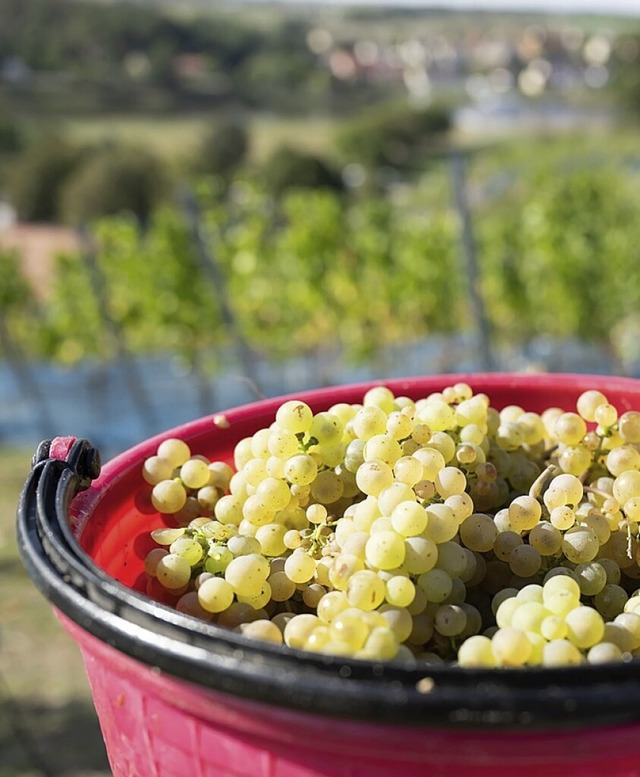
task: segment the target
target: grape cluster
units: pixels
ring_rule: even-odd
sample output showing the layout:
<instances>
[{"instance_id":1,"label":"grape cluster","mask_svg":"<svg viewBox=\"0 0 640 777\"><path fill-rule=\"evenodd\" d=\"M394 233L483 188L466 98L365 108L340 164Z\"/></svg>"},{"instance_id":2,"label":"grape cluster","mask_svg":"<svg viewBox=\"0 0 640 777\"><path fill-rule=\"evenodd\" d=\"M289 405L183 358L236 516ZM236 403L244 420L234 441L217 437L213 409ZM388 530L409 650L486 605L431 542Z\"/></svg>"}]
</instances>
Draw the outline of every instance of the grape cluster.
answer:
<instances>
[{"instance_id":1,"label":"grape cluster","mask_svg":"<svg viewBox=\"0 0 640 777\"><path fill-rule=\"evenodd\" d=\"M182 439L166 439L142 467L155 510L172 517L173 526L152 531L156 546L146 558L147 594L186 613L255 638L304 650L378 661L451 662L470 667L557 666L627 660L640 655L640 411L619 412L599 390L582 392L573 412L551 407L538 414L513 404L499 410L464 382L414 401L379 385L366 392L360 404L340 403L315 414L303 400L284 401L271 425L238 442L232 465L194 454Z\"/></svg>"}]
</instances>

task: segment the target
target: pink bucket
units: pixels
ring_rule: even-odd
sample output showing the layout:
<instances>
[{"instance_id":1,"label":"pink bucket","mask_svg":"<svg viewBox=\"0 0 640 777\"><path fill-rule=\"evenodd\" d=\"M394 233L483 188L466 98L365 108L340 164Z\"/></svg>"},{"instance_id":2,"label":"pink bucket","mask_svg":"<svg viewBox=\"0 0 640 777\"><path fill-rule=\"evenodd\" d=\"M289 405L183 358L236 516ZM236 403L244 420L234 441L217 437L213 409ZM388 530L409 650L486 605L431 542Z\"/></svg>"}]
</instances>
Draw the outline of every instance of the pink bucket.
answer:
<instances>
[{"instance_id":1,"label":"pink bucket","mask_svg":"<svg viewBox=\"0 0 640 777\"><path fill-rule=\"evenodd\" d=\"M162 517L152 509L141 475L142 462L167 436L182 436L195 453L230 460L236 442L271 422L282 397L228 411L221 426L207 417L152 438L108 462L97 479L96 453L85 440L42 446L22 495L18 515L18 538L25 566L81 649L114 776L237 777L476 777L514 774L524 777L576 774L582 777L640 777L640 705L640 662L561 669L467 670L452 666L378 664L269 646L186 616L143 595L143 560L150 546L149 531L161 524ZM417 398L461 380L488 394L496 408L512 403L537 412L553 405L572 410L579 394L587 388L601 389L620 410L640 409L640 381L593 376L492 374L443 376L383 382L396 393ZM297 394L317 412L337 402L358 402L372 383Z\"/></svg>"}]
</instances>

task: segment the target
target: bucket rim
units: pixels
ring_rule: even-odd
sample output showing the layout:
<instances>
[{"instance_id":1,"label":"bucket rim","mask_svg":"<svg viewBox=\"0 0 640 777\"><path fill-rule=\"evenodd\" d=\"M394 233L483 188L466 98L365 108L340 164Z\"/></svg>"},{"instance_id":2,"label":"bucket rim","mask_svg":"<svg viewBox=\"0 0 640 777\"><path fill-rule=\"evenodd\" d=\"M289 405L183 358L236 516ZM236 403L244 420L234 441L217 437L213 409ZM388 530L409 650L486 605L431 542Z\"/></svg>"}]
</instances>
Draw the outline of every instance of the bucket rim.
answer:
<instances>
[{"instance_id":1,"label":"bucket rim","mask_svg":"<svg viewBox=\"0 0 640 777\"><path fill-rule=\"evenodd\" d=\"M43 506L25 496L20 507L18 525L19 546L28 572L51 603L89 633L147 664L186 680L254 699L259 697L286 706L306 709L310 696L318 709L334 716L346 715L389 722L415 722L497 727L561 726L563 718L550 720L550 708L572 713L571 725L577 724L576 711L588 701L588 722L620 723L639 720L640 714L627 699L640 691L640 661L602 666L473 670L454 666L382 664L321 655L263 643L185 615L140 595L105 574L94 576L90 567L79 565L80 582L64 578L35 527L34 513ZM369 381L348 386L353 393L361 393L374 386L385 385L397 392L419 385L468 381L515 390L533 384L556 391L561 387L577 391L587 387L640 390L640 380L602 376L559 374L539 376L495 373L443 375L421 378ZM121 468L139 461L162 440L188 427L211 431L211 417L203 417L145 440L107 463L98 480L75 498L88 519L93 505L116 479ZM227 412L232 423L237 413L270 413L290 397L325 403L344 399L344 385L262 400ZM434 684L429 693L420 692L417 685L427 676ZM113 584L105 591L103 576ZM140 608L143 601L151 607Z\"/></svg>"}]
</instances>

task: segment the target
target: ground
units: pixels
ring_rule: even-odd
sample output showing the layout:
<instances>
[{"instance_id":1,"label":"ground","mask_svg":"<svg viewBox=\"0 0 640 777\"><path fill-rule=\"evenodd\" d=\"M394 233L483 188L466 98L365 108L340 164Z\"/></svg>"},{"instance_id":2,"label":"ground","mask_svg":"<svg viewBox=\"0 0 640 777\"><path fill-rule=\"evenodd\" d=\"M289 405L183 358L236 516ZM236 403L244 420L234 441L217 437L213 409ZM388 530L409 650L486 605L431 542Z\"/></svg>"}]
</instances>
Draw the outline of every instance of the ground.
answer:
<instances>
[{"instance_id":1,"label":"ground","mask_svg":"<svg viewBox=\"0 0 640 777\"><path fill-rule=\"evenodd\" d=\"M48 602L35 587L22 566L15 543L15 514L20 490L29 472L32 451L14 451L0 448L0 579L2 583L2 606L0 610L0 709L4 710L0 717L0 777L107 777L111 774L78 648L58 623Z\"/></svg>"}]
</instances>

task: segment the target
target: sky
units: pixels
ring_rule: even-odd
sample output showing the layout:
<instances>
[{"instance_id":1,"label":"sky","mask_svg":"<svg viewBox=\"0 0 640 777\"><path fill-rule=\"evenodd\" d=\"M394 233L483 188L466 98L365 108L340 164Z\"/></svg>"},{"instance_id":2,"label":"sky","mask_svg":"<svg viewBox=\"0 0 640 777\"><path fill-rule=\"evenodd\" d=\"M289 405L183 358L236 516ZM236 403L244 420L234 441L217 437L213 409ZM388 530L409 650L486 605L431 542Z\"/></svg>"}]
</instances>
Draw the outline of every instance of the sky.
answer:
<instances>
[{"instance_id":1,"label":"sky","mask_svg":"<svg viewBox=\"0 0 640 777\"><path fill-rule=\"evenodd\" d=\"M372 0L314 0L317 2L338 5L351 5L370 6L377 5L407 7L440 7L454 9L522 10L547 11L561 13L571 12L584 13L627 15L640 17L640 0ZM297 0L286 0L291 3Z\"/></svg>"}]
</instances>

